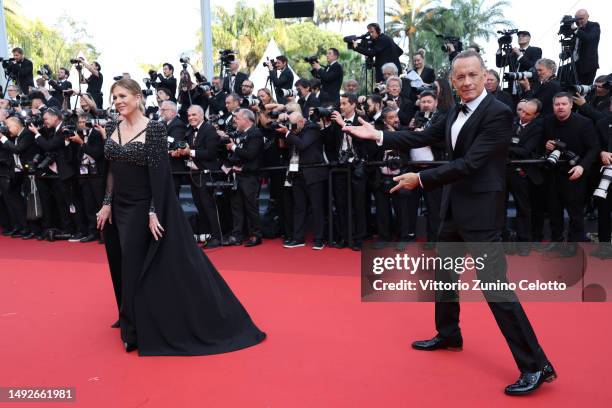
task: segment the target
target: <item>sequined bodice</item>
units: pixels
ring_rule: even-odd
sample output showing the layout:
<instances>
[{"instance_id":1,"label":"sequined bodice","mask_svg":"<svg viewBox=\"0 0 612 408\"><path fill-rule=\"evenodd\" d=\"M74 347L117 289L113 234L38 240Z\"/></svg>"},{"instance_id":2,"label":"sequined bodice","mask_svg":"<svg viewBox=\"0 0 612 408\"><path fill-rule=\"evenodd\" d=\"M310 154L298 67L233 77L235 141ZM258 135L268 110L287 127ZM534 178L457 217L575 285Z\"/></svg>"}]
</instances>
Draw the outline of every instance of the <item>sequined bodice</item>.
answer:
<instances>
[{"instance_id":1,"label":"sequined bodice","mask_svg":"<svg viewBox=\"0 0 612 408\"><path fill-rule=\"evenodd\" d=\"M124 145L120 145L110 137L106 141L104 149L105 158L110 161L122 162L138 166L147 166L147 145L142 142L131 142Z\"/></svg>"}]
</instances>

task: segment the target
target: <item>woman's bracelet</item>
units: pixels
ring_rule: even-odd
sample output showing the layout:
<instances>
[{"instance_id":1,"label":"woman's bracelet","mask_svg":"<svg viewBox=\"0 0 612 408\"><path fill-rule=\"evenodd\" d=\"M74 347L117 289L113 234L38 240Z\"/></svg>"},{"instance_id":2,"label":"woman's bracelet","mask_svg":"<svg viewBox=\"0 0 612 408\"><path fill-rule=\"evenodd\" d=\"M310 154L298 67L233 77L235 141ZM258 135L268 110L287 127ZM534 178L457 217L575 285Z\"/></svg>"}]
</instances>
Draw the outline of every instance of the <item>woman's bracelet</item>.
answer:
<instances>
[{"instance_id":1,"label":"woman's bracelet","mask_svg":"<svg viewBox=\"0 0 612 408\"><path fill-rule=\"evenodd\" d=\"M111 205L112 203L112 192L107 192L104 197L103 200L103 205Z\"/></svg>"}]
</instances>

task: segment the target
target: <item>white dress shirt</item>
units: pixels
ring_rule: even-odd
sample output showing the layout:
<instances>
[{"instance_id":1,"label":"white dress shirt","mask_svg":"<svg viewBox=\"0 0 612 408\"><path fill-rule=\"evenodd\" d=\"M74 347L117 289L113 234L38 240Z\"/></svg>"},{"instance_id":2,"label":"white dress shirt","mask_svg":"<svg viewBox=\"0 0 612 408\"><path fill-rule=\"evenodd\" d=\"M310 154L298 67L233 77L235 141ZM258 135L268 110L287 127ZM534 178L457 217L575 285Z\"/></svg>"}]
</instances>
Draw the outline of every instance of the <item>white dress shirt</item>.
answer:
<instances>
[{"instance_id":1,"label":"white dress shirt","mask_svg":"<svg viewBox=\"0 0 612 408\"><path fill-rule=\"evenodd\" d=\"M456 141L459 134L463 126L482 101L484 100L487 95L486 88L477 98L467 103L468 113L465 113L461 110L451 128L451 142L453 150L455 149Z\"/></svg>"}]
</instances>

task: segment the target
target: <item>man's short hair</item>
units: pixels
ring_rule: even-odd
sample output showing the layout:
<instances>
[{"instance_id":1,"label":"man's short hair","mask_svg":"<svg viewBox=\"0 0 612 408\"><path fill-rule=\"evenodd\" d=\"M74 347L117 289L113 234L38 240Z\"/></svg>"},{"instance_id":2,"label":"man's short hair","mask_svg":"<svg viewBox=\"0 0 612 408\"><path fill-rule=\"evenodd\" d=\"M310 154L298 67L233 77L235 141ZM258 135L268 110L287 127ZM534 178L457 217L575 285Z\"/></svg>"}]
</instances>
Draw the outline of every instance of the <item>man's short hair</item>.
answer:
<instances>
[{"instance_id":1,"label":"man's short hair","mask_svg":"<svg viewBox=\"0 0 612 408\"><path fill-rule=\"evenodd\" d=\"M607 82L608 75L599 75L594 81L594 83L603 83Z\"/></svg>"},{"instance_id":2,"label":"man's short hair","mask_svg":"<svg viewBox=\"0 0 612 408\"><path fill-rule=\"evenodd\" d=\"M368 30L370 28L374 28L377 33L377 34L381 34L381 28L379 24L377 23L371 23L367 25Z\"/></svg>"},{"instance_id":3,"label":"man's short hair","mask_svg":"<svg viewBox=\"0 0 612 408\"><path fill-rule=\"evenodd\" d=\"M535 65L542 65L554 73L556 72L556 64L553 60L545 58L541 58L535 62Z\"/></svg>"},{"instance_id":4,"label":"man's short hair","mask_svg":"<svg viewBox=\"0 0 612 408\"><path fill-rule=\"evenodd\" d=\"M397 67L394 63L390 62L382 65L381 70L381 72L385 72L387 70L391 70L395 76L398 75L398 71L399 72Z\"/></svg>"},{"instance_id":5,"label":"man's short hair","mask_svg":"<svg viewBox=\"0 0 612 408\"><path fill-rule=\"evenodd\" d=\"M571 93L567 92L557 92L553 97L553 105L556 99L565 98L566 98L569 100L570 104L573 104L573 96Z\"/></svg>"},{"instance_id":6,"label":"man's short hair","mask_svg":"<svg viewBox=\"0 0 612 408\"><path fill-rule=\"evenodd\" d=\"M16 47L12 49L12 53L18 53L22 55L24 54L24 52L22 48L20 47Z\"/></svg>"},{"instance_id":7,"label":"man's short hair","mask_svg":"<svg viewBox=\"0 0 612 408\"><path fill-rule=\"evenodd\" d=\"M425 97L431 97L435 100L437 100L437 94L435 91L431 90L426 90L422 92L421 92L419 96L419 99L421 99Z\"/></svg>"},{"instance_id":8,"label":"man's short hair","mask_svg":"<svg viewBox=\"0 0 612 408\"><path fill-rule=\"evenodd\" d=\"M172 64L168 63L164 63L163 66L164 67L166 67L173 72L174 72L174 68Z\"/></svg>"},{"instance_id":9,"label":"man's short hair","mask_svg":"<svg viewBox=\"0 0 612 408\"><path fill-rule=\"evenodd\" d=\"M490 69L486 72L491 75L492 75L496 78L497 82L500 82L500 78L498 73L497 71L493 69Z\"/></svg>"},{"instance_id":10,"label":"man's short hair","mask_svg":"<svg viewBox=\"0 0 612 408\"><path fill-rule=\"evenodd\" d=\"M21 120L17 117L13 117L8 117L6 120L7 125L10 122L20 127L24 127L24 126ZM8 113L8 111L4 110L6 113Z\"/></svg>"},{"instance_id":11,"label":"man's short hair","mask_svg":"<svg viewBox=\"0 0 612 408\"><path fill-rule=\"evenodd\" d=\"M48 108L45 112L45 114L48 114L62 120L63 118L61 111L59 109L52 107L50 108Z\"/></svg>"},{"instance_id":12,"label":"man's short hair","mask_svg":"<svg viewBox=\"0 0 612 408\"><path fill-rule=\"evenodd\" d=\"M236 114L242 116L242 118L248 119L250 122L255 123L255 116L253 112L249 109L246 109L242 108L241 110L240 108Z\"/></svg>"},{"instance_id":13,"label":"man's short hair","mask_svg":"<svg viewBox=\"0 0 612 408\"><path fill-rule=\"evenodd\" d=\"M163 101L161 105L166 105L168 108L169 109L175 113L178 112L178 108L176 103L172 101L168 100L164 101ZM194 106L199 106L200 105L196 105ZM193 106L195 105L191 105Z\"/></svg>"},{"instance_id":14,"label":"man's short hair","mask_svg":"<svg viewBox=\"0 0 612 408\"><path fill-rule=\"evenodd\" d=\"M70 75L70 71L67 68L63 67L59 68L60 71L64 71L65 75L66 73L66 77L67 79Z\"/></svg>"},{"instance_id":15,"label":"man's short hair","mask_svg":"<svg viewBox=\"0 0 612 408\"><path fill-rule=\"evenodd\" d=\"M47 100L46 99L42 92L37 91L33 91L35 92L32 92L28 95L31 100L35 99L39 99L43 101L43 102Z\"/></svg>"},{"instance_id":16,"label":"man's short hair","mask_svg":"<svg viewBox=\"0 0 612 408\"><path fill-rule=\"evenodd\" d=\"M204 111L202 107L199 105L193 104L195 105L191 105L187 110L188 112L191 111L195 111L199 114L203 116L204 115ZM164 103L168 103L169 102L173 103L175 107L176 107L176 103L175 105L174 102L168 101L164 101Z\"/></svg>"},{"instance_id":17,"label":"man's short hair","mask_svg":"<svg viewBox=\"0 0 612 408\"><path fill-rule=\"evenodd\" d=\"M284 63L288 63L288 60L286 56L282 55L278 56L277 55L276 59Z\"/></svg>"},{"instance_id":18,"label":"man's short hair","mask_svg":"<svg viewBox=\"0 0 612 408\"><path fill-rule=\"evenodd\" d=\"M383 118L384 119L386 120L389 113L396 112L396 110L388 107L386 107L382 110L381 114Z\"/></svg>"},{"instance_id":19,"label":"man's short hair","mask_svg":"<svg viewBox=\"0 0 612 408\"><path fill-rule=\"evenodd\" d=\"M402 80L397 76L392 76L388 78L385 83L388 88L390 82L396 82L399 84L400 90L402 87Z\"/></svg>"},{"instance_id":20,"label":"man's short hair","mask_svg":"<svg viewBox=\"0 0 612 408\"><path fill-rule=\"evenodd\" d=\"M226 96L226 101L227 99L227 98L231 98L234 102L239 103L241 102L242 98L241 96L235 93L231 93Z\"/></svg>"},{"instance_id":21,"label":"man's short hair","mask_svg":"<svg viewBox=\"0 0 612 408\"><path fill-rule=\"evenodd\" d=\"M320 89L322 84L321 80L318 78L314 78L310 80L311 89Z\"/></svg>"},{"instance_id":22,"label":"man's short hair","mask_svg":"<svg viewBox=\"0 0 612 408\"><path fill-rule=\"evenodd\" d=\"M383 101L383 99L381 95L379 94L371 94L367 96L367 99L371 100L373 103L382 105Z\"/></svg>"},{"instance_id":23,"label":"man's short hair","mask_svg":"<svg viewBox=\"0 0 612 408\"><path fill-rule=\"evenodd\" d=\"M339 50L336 48L331 47L330 46L329 51L333 51L332 52L337 58L339 55Z\"/></svg>"},{"instance_id":24,"label":"man's short hair","mask_svg":"<svg viewBox=\"0 0 612 408\"><path fill-rule=\"evenodd\" d=\"M310 81L302 78L297 81L296 81L295 85L296 87L299 86L304 88L311 89L312 86Z\"/></svg>"},{"instance_id":25,"label":"man's short hair","mask_svg":"<svg viewBox=\"0 0 612 408\"><path fill-rule=\"evenodd\" d=\"M346 98L351 105L357 105L358 101L358 96L354 94L350 93L348 93L340 96L340 98Z\"/></svg>"},{"instance_id":26,"label":"man's short hair","mask_svg":"<svg viewBox=\"0 0 612 408\"><path fill-rule=\"evenodd\" d=\"M480 63L481 68L485 70L487 69L481 55L477 52L473 50L465 50L456 55L451 64L451 69L450 71L452 75L455 63L455 62L461 59L473 58L477 58Z\"/></svg>"},{"instance_id":27,"label":"man's short hair","mask_svg":"<svg viewBox=\"0 0 612 408\"><path fill-rule=\"evenodd\" d=\"M536 107L536 113L540 113L542 109L542 103L539 99L535 98L533 98L526 101L524 102L526 103L530 103L535 105Z\"/></svg>"}]
</instances>

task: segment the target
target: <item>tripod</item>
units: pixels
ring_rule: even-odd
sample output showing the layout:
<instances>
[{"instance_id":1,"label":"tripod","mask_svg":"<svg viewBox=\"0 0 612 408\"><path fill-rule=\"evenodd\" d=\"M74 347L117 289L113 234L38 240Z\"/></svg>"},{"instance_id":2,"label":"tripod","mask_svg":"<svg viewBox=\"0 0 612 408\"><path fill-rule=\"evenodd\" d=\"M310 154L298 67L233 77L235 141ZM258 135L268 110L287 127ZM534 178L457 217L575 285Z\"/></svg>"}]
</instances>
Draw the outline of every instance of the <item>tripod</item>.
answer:
<instances>
[{"instance_id":1,"label":"tripod","mask_svg":"<svg viewBox=\"0 0 612 408\"><path fill-rule=\"evenodd\" d=\"M502 53L500 73L500 78L502 82L502 89L503 87L503 82L506 82L506 89L510 92L512 96L518 96L520 89L516 82L516 81L505 80L504 75L506 71L506 67L508 67L509 72L516 72L518 69L518 61L515 59L513 62L512 56L512 52L513 52L511 44L503 44L502 49Z\"/></svg>"},{"instance_id":2,"label":"tripod","mask_svg":"<svg viewBox=\"0 0 612 408\"><path fill-rule=\"evenodd\" d=\"M375 74L374 61L372 57L366 56L364 62L361 67L361 72L360 77L362 85L362 92L365 94L369 94L373 92L375 81Z\"/></svg>"},{"instance_id":3,"label":"tripod","mask_svg":"<svg viewBox=\"0 0 612 408\"><path fill-rule=\"evenodd\" d=\"M578 79L575 62L575 50L576 40L574 36L569 37L564 37L560 39L561 47L561 52L559 55L559 67L557 73L557 77L563 89L565 89L570 86L578 85Z\"/></svg>"}]
</instances>

